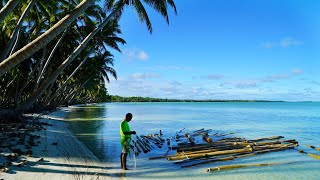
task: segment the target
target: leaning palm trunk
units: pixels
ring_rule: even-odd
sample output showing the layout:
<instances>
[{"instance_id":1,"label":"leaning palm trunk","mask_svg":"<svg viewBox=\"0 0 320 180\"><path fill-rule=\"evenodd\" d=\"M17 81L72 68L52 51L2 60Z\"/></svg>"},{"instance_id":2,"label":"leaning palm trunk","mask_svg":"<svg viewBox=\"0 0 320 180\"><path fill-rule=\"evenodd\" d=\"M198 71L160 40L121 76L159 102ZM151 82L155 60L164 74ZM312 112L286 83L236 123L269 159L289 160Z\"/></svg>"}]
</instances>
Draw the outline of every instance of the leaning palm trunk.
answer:
<instances>
[{"instance_id":1,"label":"leaning palm trunk","mask_svg":"<svg viewBox=\"0 0 320 180\"><path fill-rule=\"evenodd\" d=\"M13 54L15 52L19 42L20 38L20 31L18 31L17 37L15 42L13 46L9 55Z\"/></svg>"},{"instance_id":2,"label":"leaning palm trunk","mask_svg":"<svg viewBox=\"0 0 320 180\"><path fill-rule=\"evenodd\" d=\"M15 28L10 37L9 43L7 45L5 49L2 53L0 58L0 62L2 62L9 54L12 49L13 46L16 39L17 39L18 33L19 32L23 22L25 18L32 8L36 1L37 0L31 0L27 7L26 7L19 20Z\"/></svg>"},{"instance_id":3,"label":"leaning palm trunk","mask_svg":"<svg viewBox=\"0 0 320 180\"><path fill-rule=\"evenodd\" d=\"M41 78L44 74L46 70L48 65L52 58L54 53L55 52L62 41L62 40L66 34L68 29L66 29L61 36L55 45L46 61L46 62L40 73L38 78L36 82L36 88L34 89L38 89L38 87L41 81Z\"/></svg>"},{"instance_id":4,"label":"leaning palm trunk","mask_svg":"<svg viewBox=\"0 0 320 180\"><path fill-rule=\"evenodd\" d=\"M36 91L39 85L38 79L39 80L40 80L42 76L41 72L42 72L44 62L47 50L46 47L46 45L43 50L42 56L40 60L40 62L38 74L37 81L34 87L34 91Z\"/></svg>"},{"instance_id":5,"label":"leaning palm trunk","mask_svg":"<svg viewBox=\"0 0 320 180\"><path fill-rule=\"evenodd\" d=\"M37 91L35 91L27 101L20 105L19 106L16 110L20 112L26 111L30 109L35 101L42 95L43 95L50 84L52 84L64 70L68 67L81 51L85 48L88 43L100 30L104 28L104 27L111 19L115 17L116 14L120 12L123 7L124 6L118 6L103 22L88 35L73 52L57 69L46 81L44 81ZM1 65L0 63L0 67L1 69Z\"/></svg>"},{"instance_id":6,"label":"leaning palm trunk","mask_svg":"<svg viewBox=\"0 0 320 180\"><path fill-rule=\"evenodd\" d=\"M84 11L95 3L95 0L84 0L71 12L63 18L57 23L43 34L10 56L2 62L0 64L0 77L1 77L6 73L12 69L17 65L22 62L29 57L49 43L51 41L70 25L76 18L84 12Z\"/></svg>"},{"instance_id":7,"label":"leaning palm trunk","mask_svg":"<svg viewBox=\"0 0 320 180\"><path fill-rule=\"evenodd\" d=\"M82 83L80 87L73 90L73 92L69 93L64 100L59 103L62 105L66 104L66 103L71 101L79 92L80 94L80 92L83 88L90 80L93 76L91 76L83 83Z\"/></svg>"},{"instance_id":8,"label":"leaning palm trunk","mask_svg":"<svg viewBox=\"0 0 320 180\"><path fill-rule=\"evenodd\" d=\"M40 61L39 60L33 69L32 69L30 73L28 73L27 77L23 84L22 84L20 89L19 89L18 93L17 97L18 96L17 102L19 102L19 100L22 94L27 86L33 79L33 77L34 79L36 75L35 74L36 71L38 66L40 65Z\"/></svg>"},{"instance_id":9,"label":"leaning palm trunk","mask_svg":"<svg viewBox=\"0 0 320 180\"><path fill-rule=\"evenodd\" d=\"M46 104L50 103L53 99L57 97L61 92L68 84L69 80L73 77L75 73L77 73L81 66L85 63L88 58L88 56L86 56L82 61L76 68L72 73L62 84L56 91L49 99Z\"/></svg>"},{"instance_id":10,"label":"leaning palm trunk","mask_svg":"<svg viewBox=\"0 0 320 180\"><path fill-rule=\"evenodd\" d=\"M18 4L20 0L9 0L6 4L0 11L0 23L4 20L7 15L11 13Z\"/></svg>"}]
</instances>

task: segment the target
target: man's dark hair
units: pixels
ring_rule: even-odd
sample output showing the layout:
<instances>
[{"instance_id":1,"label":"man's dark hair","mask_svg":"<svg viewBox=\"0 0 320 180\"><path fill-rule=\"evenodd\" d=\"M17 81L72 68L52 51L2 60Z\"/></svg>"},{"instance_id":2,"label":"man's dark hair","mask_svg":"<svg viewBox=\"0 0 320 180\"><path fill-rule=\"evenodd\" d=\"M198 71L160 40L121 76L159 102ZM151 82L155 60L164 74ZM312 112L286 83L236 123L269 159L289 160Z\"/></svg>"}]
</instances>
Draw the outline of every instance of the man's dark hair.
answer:
<instances>
[{"instance_id":1,"label":"man's dark hair","mask_svg":"<svg viewBox=\"0 0 320 180\"><path fill-rule=\"evenodd\" d=\"M127 113L126 116L126 120L131 119L132 119L132 114L131 113Z\"/></svg>"}]
</instances>

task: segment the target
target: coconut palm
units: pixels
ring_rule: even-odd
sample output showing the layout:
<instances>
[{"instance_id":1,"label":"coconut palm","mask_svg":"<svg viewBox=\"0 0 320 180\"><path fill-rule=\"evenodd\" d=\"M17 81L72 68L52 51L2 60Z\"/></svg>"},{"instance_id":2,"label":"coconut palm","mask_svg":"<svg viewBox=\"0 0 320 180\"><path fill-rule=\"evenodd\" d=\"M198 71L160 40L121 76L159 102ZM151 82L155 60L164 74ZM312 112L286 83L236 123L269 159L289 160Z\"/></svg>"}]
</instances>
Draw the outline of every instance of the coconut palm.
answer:
<instances>
[{"instance_id":1,"label":"coconut palm","mask_svg":"<svg viewBox=\"0 0 320 180\"><path fill-rule=\"evenodd\" d=\"M43 47L60 33L74 20L86 9L95 2L92 0L84 0L71 12L69 16L67 16L58 22L58 23L36 39L0 63L0 77L21 62ZM119 0L115 2L115 0L110 0L105 2L108 9L112 9L112 11L106 19L91 33L84 39L83 43L84 45L78 47L73 53L66 61L72 61L79 53L83 48L82 46L85 46L97 32L103 28L110 20L117 16L119 17L125 5L130 5L134 7L137 12L139 17L141 21L145 21L147 25L150 32L152 31L152 27L144 6L140 0ZM168 23L169 22L167 10L167 4L173 7L176 13L176 8L173 0L144 0L145 3L149 5L157 11L161 13L166 19Z\"/></svg>"},{"instance_id":2,"label":"coconut palm","mask_svg":"<svg viewBox=\"0 0 320 180\"><path fill-rule=\"evenodd\" d=\"M36 1L37 0L31 0L26 7L23 12L15 28L10 37L10 38L9 42L6 47L2 53L0 57L0 62L8 56L10 51L11 51L14 45L14 43L18 37L20 29L24 20L30 11L33 7Z\"/></svg>"},{"instance_id":3,"label":"coconut palm","mask_svg":"<svg viewBox=\"0 0 320 180\"><path fill-rule=\"evenodd\" d=\"M10 0L5 4L6 5L2 7L0 11L0 24L4 19L5 17L13 11L18 4L20 0Z\"/></svg>"},{"instance_id":4,"label":"coconut palm","mask_svg":"<svg viewBox=\"0 0 320 180\"><path fill-rule=\"evenodd\" d=\"M140 20L145 20L146 23L150 32L152 32L152 27L145 9L143 5L140 0L120 0L116 2L112 1L108 1L106 5L107 9L111 9L112 10L108 17L104 19L102 23L101 23L90 33L86 37L72 53L57 69L39 88L38 91L34 92L29 99L18 107L16 110L21 111L29 109L33 104L41 95L45 93L46 89L56 80L63 70L67 68L72 62L81 52L86 46L93 37L99 32L108 24L110 24L110 20L119 16L122 12L124 5L132 5L135 9L139 16ZM145 2L163 15L166 19L169 24L167 9L167 3L174 8L175 12L176 12L175 6L173 1L154 0L145 0ZM0 66L1 68L1 63Z\"/></svg>"},{"instance_id":5,"label":"coconut palm","mask_svg":"<svg viewBox=\"0 0 320 180\"><path fill-rule=\"evenodd\" d=\"M61 33L80 15L88 8L94 4L96 0L84 0L72 11L63 18L48 30L40 36L19 50L7 58L2 62L0 64L0 77L1 77L7 72L14 68L17 65L29 57L42 48L46 45Z\"/></svg>"}]
</instances>

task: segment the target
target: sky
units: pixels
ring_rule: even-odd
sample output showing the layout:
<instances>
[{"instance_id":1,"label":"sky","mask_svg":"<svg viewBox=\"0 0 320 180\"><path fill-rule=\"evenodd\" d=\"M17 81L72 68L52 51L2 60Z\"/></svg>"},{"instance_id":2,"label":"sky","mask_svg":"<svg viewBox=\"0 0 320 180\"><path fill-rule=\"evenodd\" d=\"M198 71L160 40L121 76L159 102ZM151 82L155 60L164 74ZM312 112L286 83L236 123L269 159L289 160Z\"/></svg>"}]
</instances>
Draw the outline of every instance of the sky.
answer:
<instances>
[{"instance_id":1,"label":"sky","mask_svg":"<svg viewBox=\"0 0 320 180\"><path fill-rule=\"evenodd\" d=\"M169 7L169 26L161 15L149 8L146 8L153 26L153 33L149 33L146 25L140 22L135 12L131 7L127 7L120 20L120 24L122 32L119 36L126 40L127 44L119 46L123 53L113 51L115 62L114 68L117 72L118 80L112 79L107 86L109 94L128 97L133 96L178 99L263 100L304 101L320 101L320 10L320 1L305 0L180 0L175 0L177 15L173 14L173 9Z\"/></svg>"}]
</instances>

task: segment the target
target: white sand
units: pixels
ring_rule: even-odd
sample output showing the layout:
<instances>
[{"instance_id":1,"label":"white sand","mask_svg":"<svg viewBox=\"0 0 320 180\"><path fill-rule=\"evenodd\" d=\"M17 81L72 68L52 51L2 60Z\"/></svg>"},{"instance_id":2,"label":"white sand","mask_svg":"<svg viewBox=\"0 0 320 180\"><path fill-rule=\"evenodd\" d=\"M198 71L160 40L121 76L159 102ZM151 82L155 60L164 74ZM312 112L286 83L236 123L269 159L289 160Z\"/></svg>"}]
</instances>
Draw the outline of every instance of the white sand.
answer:
<instances>
[{"instance_id":1,"label":"white sand","mask_svg":"<svg viewBox=\"0 0 320 180\"><path fill-rule=\"evenodd\" d=\"M41 136L39 146L32 147L33 154L32 157L21 156L22 160L24 159L28 160L28 164L22 167L15 166L18 163L13 163L13 165L9 166L9 171L6 173L0 173L0 179L9 180L51 180L60 179L58 180L81 179L112 179L105 168L106 164L101 163L98 158L94 156L92 152L85 147L69 130L66 123L61 120L55 120L51 119L41 119L42 122L47 122L55 126L44 126L48 129L34 133ZM56 146L51 144L55 142L59 143ZM41 159L42 157L44 161L37 161Z\"/></svg>"}]
</instances>

